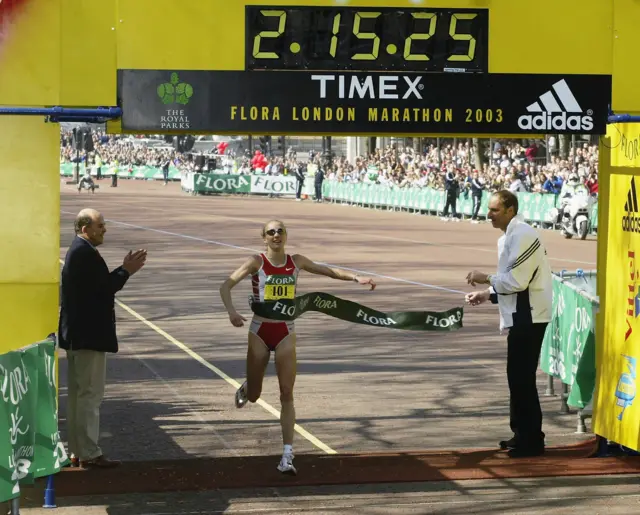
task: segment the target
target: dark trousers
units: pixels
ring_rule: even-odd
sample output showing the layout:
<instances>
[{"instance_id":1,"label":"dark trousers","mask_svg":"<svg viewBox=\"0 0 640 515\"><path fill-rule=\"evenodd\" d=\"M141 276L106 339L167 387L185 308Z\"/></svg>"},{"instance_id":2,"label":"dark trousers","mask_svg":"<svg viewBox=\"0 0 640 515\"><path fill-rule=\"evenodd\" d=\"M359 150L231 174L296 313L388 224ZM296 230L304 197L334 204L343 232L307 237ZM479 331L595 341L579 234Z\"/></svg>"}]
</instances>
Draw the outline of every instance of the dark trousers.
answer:
<instances>
[{"instance_id":1,"label":"dark trousers","mask_svg":"<svg viewBox=\"0 0 640 515\"><path fill-rule=\"evenodd\" d=\"M296 198L299 199L301 198L302 190L305 182L298 179L297 181Z\"/></svg>"},{"instance_id":2,"label":"dark trousers","mask_svg":"<svg viewBox=\"0 0 640 515\"><path fill-rule=\"evenodd\" d=\"M443 213L443 217L447 217L449 213L449 209L451 206L453 218L457 218L456 206L457 202L457 195L451 194L447 192L446 197L446 201Z\"/></svg>"},{"instance_id":3,"label":"dark trousers","mask_svg":"<svg viewBox=\"0 0 640 515\"><path fill-rule=\"evenodd\" d=\"M482 196L481 194L479 195L473 195L473 210L472 219L477 219L480 208L481 206Z\"/></svg>"},{"instance_id":4,"label":"dark trousers","mask_svg":"<svg viewBox=\"0 0 640 515\"><path fill-rule=\"evenodd\" d=\"M542 430L542 415L536 383L536 376L542 345L547 323L540 323L511 328L507 340L508 345L507 374L510 393L510 425L519 443L524 447L544 444L544 434Z\"/></svg>"},{"instance_id":5,"label":"dark trousers","mask_svg":"<svg viewBox=\"0 0 640 515\"><path fill-rule=\"evenodd\" d=\"M315 182L315 196L316 200L322 200L322 183Z\"/></svg>"}]
</instances>

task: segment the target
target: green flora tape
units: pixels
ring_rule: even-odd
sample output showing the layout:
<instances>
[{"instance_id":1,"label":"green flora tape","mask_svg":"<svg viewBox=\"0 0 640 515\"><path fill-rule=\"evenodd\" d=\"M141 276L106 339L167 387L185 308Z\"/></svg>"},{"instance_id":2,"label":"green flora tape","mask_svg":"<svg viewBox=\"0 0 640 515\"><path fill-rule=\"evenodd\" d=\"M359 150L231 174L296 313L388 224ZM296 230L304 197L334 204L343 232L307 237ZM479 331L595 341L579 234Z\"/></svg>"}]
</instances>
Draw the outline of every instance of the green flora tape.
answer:
<instances>
[{"instance_id":1,"label":"green flora tape","mask_svg":"<svg viewBox=\"0 0 640 515\"><path fill-rule=\"evenodd\" d=\"M391 329L422 331L453 331L462 328L463 312L463 307L454 308L444 312L422 311L393 312L384 313L351 301L345 300L323 292L316 292L303 295L291 300L284 300L265 302L250 301L252 312L262 318L281 321L293 321L306 312L313 311L320 312L332 317L354 323L376 327L383 327Z\"/></svg>"}]
</instances>

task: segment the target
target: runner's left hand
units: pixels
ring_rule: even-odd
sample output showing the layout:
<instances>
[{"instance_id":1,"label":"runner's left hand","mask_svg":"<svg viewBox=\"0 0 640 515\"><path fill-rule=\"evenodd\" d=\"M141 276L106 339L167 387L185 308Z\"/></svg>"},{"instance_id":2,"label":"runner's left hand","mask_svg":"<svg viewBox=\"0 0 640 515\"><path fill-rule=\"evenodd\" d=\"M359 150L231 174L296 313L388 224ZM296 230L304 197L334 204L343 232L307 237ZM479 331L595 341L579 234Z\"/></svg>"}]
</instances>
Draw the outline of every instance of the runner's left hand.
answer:
<instances>
[{"instance_id":1,"label":"runner's left hand","mask_svg":"<svg viewBox=\"0 0 640 515\"><path fill-rule=\"evenodd\" d=\"M375 289L376 288L376 284L374 280L372 278L364 277L357 276L356 279L359 285L371 285L370 289L371 291Z\"/></svg>"}]
</instances>

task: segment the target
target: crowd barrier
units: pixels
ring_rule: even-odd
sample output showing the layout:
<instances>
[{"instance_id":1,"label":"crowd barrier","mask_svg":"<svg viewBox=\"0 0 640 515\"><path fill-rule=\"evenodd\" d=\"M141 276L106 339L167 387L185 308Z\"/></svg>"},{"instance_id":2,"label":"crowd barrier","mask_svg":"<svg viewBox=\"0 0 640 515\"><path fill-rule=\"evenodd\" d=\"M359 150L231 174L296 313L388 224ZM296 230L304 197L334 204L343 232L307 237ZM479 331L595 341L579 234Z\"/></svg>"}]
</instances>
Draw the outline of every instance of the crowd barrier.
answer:
<instances>
[{"instance_id":1,"label":"crowd barrier","mask_svg":"<svg viewBox=\"0 0 640 515\"><path fill-rule=\"evenodd\" d=\"M323 198L332 202L379 209L402 210L427 213L437 215L444 210L446 192L428 187L423 188L413 187L400 188L374 184L348 183L327 180L323 182L322 192ZM296 194L297 181L295 176L285 175L280 176L225 174L201 174L188 172L183 174L181 182L183 191L195 194L273 194L291 196ZM518 193L520 212L527 221L542 224L551 224L553 219L551 210L558 206L558 195L537 193ZM473 213L473 196L467 192L459 195L456 212L464 216L471 217ZM483 192L478 216L485 218L488 212L489 192ZM314 197L314 177L307 177L302 190L303 195ZM597 232L598 206L597 201L591 210L592 232Z\"/></svg>"},{"instance_id":2,"label":"crowd barrier","mask_svg":"<svg viewBox=\"0 0 640 515\"><path fill-rule=\"evenodd\" d=\"M52 503L52 476L60 471L69 461L58 431L57 381L55 349L55 340L53 336L45 340L24 348L0 355L0 389L3 408L0 413L0 502L12 501L12 513L17 513L21 486L34 484L35 479L49 476L45 502L45 506Z\"/></svg>"},{"instance_id":3,"label":"crowd barrier","mask_svg":"<svg viewBox=\"0 0 640 515\"><path fill-rule=\"evenodd\" d=\"M102 177L109 178L116 173L118 178L133 179L156 180L163 180L164 176L161 168L146 166L117 166L105 165L101 167L101 173ZM64 177L73 177L75 167L75 163L65 163L60 165L60 175ZM174 167L170 167L168 176L169 180L181 180L181 171ZM97 177L97 171L95 166L91 166L90 172L93 177ZM79 175L82 176L85 174L85 165L81 163Z\"/></svg>"},{"instance_id":4,"label":"crowd barrier","mask_svg":"<svg viewBox=\"0 0 640 515\"><path fill-rule=\"evenodd\" d=\"M437 215L444 211L446 193L442 190L438 190L428 187L421 188L415 187L409 187L401 188L375 184L351 183L346 183L334 181L325 181L323 185L323 197L334 202L378 209L401 210L421 212ZM545 193L526 193L522 192L517 194L519 202L519 211L526 221L541 224L552 224L551 210L558 206L558 195ZM473 215L473 196L468 192L460 193L456 208L459 214L469 217ZM479 215L484 218L488 212L489 193L484 191L481 201ZM597 232L597 225L598 215L596 202L591 212L592 232Z\"/></svg>"},{"instance_id":5,"label":"crowd barrier","mask_svg":"<svg viewBox=\"0 0 640 515\"><path fill-rule=\"evenodd\" d=\"M325 180L321 191L324 199L345 204L381 209L414 211L437 215L443 211L445 204L445 191L428 188L409 187L401 188L375 184L347 183ZM293 175L272 176L261 174L244 175L236 174L204 174L182 171L170 166L168 180L180 180L184 191L195 194L274 194L284 196L295 196L298 181ZM518 193L520 211L526 221L543 224L552 222L551 209L558 207L558 195L543 193ZM148 166L103 166L102 177L111 177L115 172L119 178L154 180L162 180L164 177L161 169ZM473 198L469 192L460 193L456 207L459 214L466 217L471 217L473 213ZM315 196L314 177L307 177L302 192L306 196ZM483 192L479 213L480 217L486 218L490 193ZM60 164L60 176L73 177L75 163ZM592 232L597 233L598 213L598 202L593 205L591 216ZM85 165L80 164L80 175L84 175ZM91 175L96 176L97 170L92 166Z\"/></svg>"},{"instance_id":6,"label":"crowd barrier","mask_svg":"<svg viewBox=\"0 0 640 515\"><path fill-rule=\"evenodd\" d=\"M594 296L596 272L577 270L574 274L564 271L559 274L553 273L553 315L544 338L540 360L540 369L548 375L547 395L554 395L554 379L558 379L562 382L561 405L560 410L566 414L570 407L577 409L578 415L578 433L586 432L585 420L586 416L585 409L591 405L596 379L595 320L600 301Z\"/></svg>"}]
</instances>

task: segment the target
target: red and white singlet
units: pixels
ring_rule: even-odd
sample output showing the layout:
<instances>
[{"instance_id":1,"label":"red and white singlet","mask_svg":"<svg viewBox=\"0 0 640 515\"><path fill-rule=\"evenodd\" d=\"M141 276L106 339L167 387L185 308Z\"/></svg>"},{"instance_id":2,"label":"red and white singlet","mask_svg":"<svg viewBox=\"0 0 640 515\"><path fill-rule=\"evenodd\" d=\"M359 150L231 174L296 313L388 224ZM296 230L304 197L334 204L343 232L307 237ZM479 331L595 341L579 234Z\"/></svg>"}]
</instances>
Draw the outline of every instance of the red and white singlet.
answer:
<instances>
[{"instance_id":1,"label":"red and white singlet","mask_svg":"<svg viewBox=\"0 0 640 515\"><path fill-rule=\"evenodd\" d=\"M297 278L299 271L290 255L286 255L286 260L284 266L274 266L268 259L265 254L261 254L262 265L258 272L252 276L253 298L257 302L274 301L284 299L291 300L295 298Z\"/></svg>"},{"instance_id":2,"label":"red and white singlet","mask_svg":"<svg viewBox=\"0 0 640 515\"><path fill-rule=\"evenodd\" d=\"M284 266L275 266L268 259L265 254L261 254L262 265L256 274L252 275L252 299L257 302L274 301L285 299L291 300L295 298L297 279L299 271L291 256L287 254ZM275 351L279 344L290 334L295 332L294 322L271 321L254 315L249 331L260 337L270 351Z\"/></svg>"}]
</instances>

